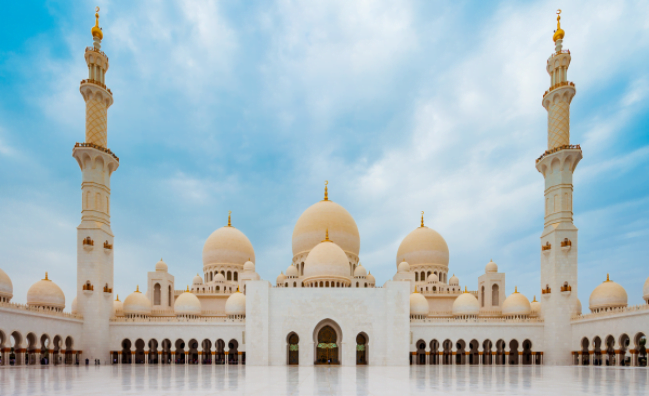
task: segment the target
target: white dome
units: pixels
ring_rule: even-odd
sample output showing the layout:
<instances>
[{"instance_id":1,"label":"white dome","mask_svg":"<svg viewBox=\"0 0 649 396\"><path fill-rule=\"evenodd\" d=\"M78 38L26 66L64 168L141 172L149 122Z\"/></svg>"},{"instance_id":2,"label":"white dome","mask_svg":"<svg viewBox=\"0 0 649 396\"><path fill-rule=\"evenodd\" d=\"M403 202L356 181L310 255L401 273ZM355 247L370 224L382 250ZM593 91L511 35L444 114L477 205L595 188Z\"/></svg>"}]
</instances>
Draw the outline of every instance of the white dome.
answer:
<instances>
[{"instance_id":1,"label":"white dome","mask_svg":"<svg viewBox=\"0 0 649 396\"><path fill-rule=\"evenodd\" d=\"M5 297L3 298L11 299L13 296L13 287L12 282L9 276L1 269L0 270L0 297Z\"/></svg>"},{"instance_id":2,"label":"white dome","mask_svg":"<svg viewBox=\"0 0 649 396\"><path fill-rule=\"evenodd\" d=\"M315 277L349 277L349 264L348 259L344 251L334 242L325 237L325 240L313 248L309 253L305 261L304 274L304 278Z\"/></svg>"},{"instance_id":3,"label":"white dome","mask_svg":"<svg viewBox=\"0 0 649 396\"><path fill-rule=\"evenodd\" d=\"M369 273L368 274L366 278L367 282L371 284L375 284L376 280L375 282L375 277Z\"/></svg>"},{"instance_id":4,"label":"white dome","mask_svg":"<svg viewBox=\"0 0 649 396\"><path fill-rule=\"evenodd\" d=\"M277 276L276 281L276 285L282 285L285 280L286 280L286 276L281 271L280 275Z\"/></svg>"},{"instance_id":5,"label":"white dome","mask_svg":"<svg viewBox=\"0 0 649 396\"><path fill-rule=\"evenodd\" d=\"M353 218L345 208L335 202L328 200L324 200L316 203L305 210L297 221L293 231L292 240L292 250L294 256L311 250L321 242L326 230L328 230L330 237L343 251L358 257L360 249L360 238L357 226Z\"/></svg>"},{"instance_id":6,"label":"white dome","mask_svg":"<svg viewBox=\"0 0 649 396\"><path fill-rule=\"evenodd\" d=\"M198 273L193 279L192 283L194 284L192 285L201 285L203 284L203 280L201 276Z\"/></svg>"},{"instance_id":7,"label":"white dome","mask_svg":"<svg viewBox=\"0 0 649 396\"><path fill-rule=\"evenodd\" d=\"M73 315L77 314L77 297L75 297L72 302L71 305L71 312Z\"/></svg>"},{"instance_id":8,"label":"white dome","mask_svg":"<svg viewBox=\"0 0 649 396\"><path fill-rule=\"evenodd\" d=\"M439 281L438 275L434 274L436 273L432 273L428 276L427 281L429 283L435 283Z\"/></svg>"},{"instance_id":9,"label":"white dome","mask_svg":"<svg viewBox=\"0 0 649 396\"><path fill-rule=\"evenodd\" d=\"M496 263L491 260L490 261L485 267L485 273L497 273L498 271L498 267Z\"/></svg>"},{"instance_id":10,"label":"white dome","mask_svg":"<svg viewBox=\"0 0 649 396\"><path fill-rule=\"evenodd\" d=\"M402 261L398 266L398 272L401 273L410 272L410 267L409 263L404 260L402 260Z\"/></svg>"},{"instance_id":11,"label":"white dome","mask_svg":"<svg viewBox=\"0 0 649 396\"><path fill-rule=\"evenodd\" d=\"M123 304L119 299L118 295L117 294L116 299L113 303L113 314L116 316L123 316Z\"/></svg>"},{"instance_id":12,"label":"white dome","mask_svg":"<svg viewBox=\"0 0 649 396\"><path fill-rule=\"evenodd\" d=\"M214 277L214 282L224 282L225 280L225 278L223 274L221 273L217 273Z\"/></svg>"},{"instance_id":13,"label":"white dome","mask_svg":"<svg viewBox=\"0 0 649 396\"><path fill-rule=\"evenodd\" d=\"M428 227L419 227L414 230L404 238L399 247L396 260L397 265L404 260L413 265L442 265L448 267L449 259L449 252L448 247L443 237L436 231Z\"/></svg>"},{"instance_id":14,"label":"white dome","mask_svg":"<svg viewBox=\"0 0 649 396\"><path fill-rule=\"evenodd\" d=\"M298 271L296 266L290 264L286 271L286 276L289 277L298 277L299 275Z\"/></svg>"},{"instance_id":15,"label":"white dome","mask_svg":"<svg viewBox=\"0 0 649 396\"><path fill-rule=\"evenodd\" d=\"M185 315L200 316L202 312L202 307L200 302L196 295L188 291L184 291L175 301L174 306L174 310L176 315Z\"/></svg>"},{"instance_id":16,"label":"white dome","mask_svg":"<svg viewBox=\"0 0 649 396\"><path fill-rule=\"evenodd\" d=\"M415 292L410 295L410 315L416 315L427 316L429 311L429 306L427 300L421 293Z\"/></svg>"},{"instance_id":17,"label":"white dome","mask_svg":"<svg viewBox=\"0 0 649 396\"><path fill-rule=\"evenodd\" d=\"M168 266L161 258L159 262L156 263L155 267L155 271L166 272L168 272Z\"/></svg>"},{"instance_id":18,"label":"white dome","mask_svg":"<svg viewBox=\"0 0 649 396\"><path fill-rule=\"evenodd\" d=\"M255 265L252 261L248 261L244 264L243 268L244 272L255 272Z\"/></svg>"},{"instance_id":19,"label":"white dome","mask_svg":"<svg viewBox=\"0 0 649 396\"><path fill-rule=\"evenodd\" d=\"M582 306L580 300L577 298L574 303L572 308L572 315L576 316L582 314Z\"/></svg>"},{"instance_id":20,"label":"white dome","mask_svg":"<svg viewBox=\"0 0 649 396\"><path fill-rule=\"evenodd\" d=\"M479 312L480 306L477 299L474 295L470 293L466 291L457 297L453 303L452 308L452 312L454 316L477 316Z\"/></svg>"},{"instance_id":21,"label":"white dome","mask_svg":"<svg viewBox=\"0 0 649 396\"><path fill-rule=\"evenodd\" d=\"M648 277L644 284L643 289L643 298L648 301L649 301L649 277Z\"/></svg>"},{"instance_id":22,"label":"white dome","mask_svg":"<svg viewBox=\"0 0 649 396\"><path fill-rule=\"evenodd\" d=\"M453 276L449 279L449 283L447 283L451 286L459 286L459 279L453 273Z\"/></svg>"},{"instance_id":23,"label":"white dome","mask_svg":"<svg viewBox=\"0 0 649 396\"><path fill-rule=\"evenodd\" d=\"M359 262L359 264L354 271L354 277L367 277L367 272L365 268Z\"/></svg>"},{"instance_id":24,"label":"white dome","mask_svg":"<svg viewBox=\"0 0 649 396\"><path fill-rule=\"evenodd\" d=\"M204 245L203 252L203 267L218 264L231 264L242 265L247 261L254 261L255 255L253 247L246 235L234 227L230 226L226 226L218 229L211 234L207 239Z\"/></svg>"},{"instance_id":25,"label":"white dome","mask_svg":"<svg viewBox=\"0 0 649 396\"><path fill-rule=\"evenodd\" d=\"M245 315L246 311L246 299L245 295L237 290L237 292L233 293L227 300L225 306L225 312L227 316L234 315Z\"/></svg>"},{"instance_id":26,"label":"white dome","mask_svg":"<svg viewBox=\"0 0 649 396\"><path fill-rule=\"evenodd\" d=\"M536 300L535 295L534 298L532 302L530 304L531 309L530 316L533 317L539 317L541 314L541 304L540 302Z\"/></svg>"},{"instance_id":27,"label":"white dome","mask_svg":"<svg viewBox=\"0 0 649 396\"><path fill-rule=\"evenodd\" d=\"M627 294L624 288L615 282L609 280L608 274L607 276L607 280L595 288L591 294L589 300L589 307L591 311L608 308L618 308L627 306L628 298Z\"/></svg>"},{"instance_id":28,"label":"white dome","mask_svg":"<svg viewBox=\"0 0 649 396\"><path fill-rule=\"evenodd\" d=\"M39 281L33 284L28 291L27 296L27 306L46 307L64 310L65 306L65 297L63 292L58 285L48 279L47 272L45 275L45 279Z\"/></svg>"},{"instance_id":29,"label":"white dome","mask_svg":"<svg viewBox=\"0 0 649 396\"><path fill-rule=\"evenodd\" d=\"M531 305L528 299L524 295L520 293L515 289L515 292L505 299L502 306L502 316L525 316L531 314Z\"/></svg>"},{"instance_id":30,"label":"white dome","mask_svg":"<svg viewBox=\"0 0 649 396\"><path fill-rule=\"evenodd\" d=\"M143 293L139 292L139 286L136 291L132 293L124 300L123 305L123 311L125 315L151 315L151 304L148 298Z\"/></svg>"}]
</instances>

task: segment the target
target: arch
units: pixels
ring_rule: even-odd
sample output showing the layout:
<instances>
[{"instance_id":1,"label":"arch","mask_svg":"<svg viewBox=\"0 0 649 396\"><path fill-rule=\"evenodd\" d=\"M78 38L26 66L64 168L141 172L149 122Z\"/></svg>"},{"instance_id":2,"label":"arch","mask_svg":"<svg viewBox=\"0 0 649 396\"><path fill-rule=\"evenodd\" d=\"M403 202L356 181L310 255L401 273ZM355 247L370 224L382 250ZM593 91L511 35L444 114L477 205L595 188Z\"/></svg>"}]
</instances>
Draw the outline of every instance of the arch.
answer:
<instances>
[{"instance_id":1,"label":"arch","mask_svg":"<svg viewBox=\"0 0 649 396\"><path fill-rule=\"evenodd\" d=\"M602 341L600 337L596 336L593 341L594 353L593 361L593 365L597 366L601 366L602 364L602 350L601 352Z\"/></svg>"},{"instance_id":2,"label":"arch","mask_svg":"<svg viewBox=\"0 0 649 396\"><path fill-rule=\"evenodd\" d=\"M50 356L49 349L51 346L51 341L49 335L45 334L42 334L40 338L40 345L39 345L41 353L40 360L40 364L43 365L49 365L50 361ZM2 344L2 342L1 341L0 344L0 348Z\"/></svg>"},{"instance_id":3,"label":"arch","mask_svg":"<svg viewBox=\"0 0 649 396\"><path fill-rule=\"evenodd\" d=\"M237 365L239 364L238 353L238 341L234 339L231 339L228 343L228 364L231 365Z\"/></svg>"},{"instance_id":4,"label":"arch","mask_svg":"<svg viewBox=\"0 0 649 396\"><path fill-rule=\"evenodd\" d=\"M499 285L497 284L493 284L492 287L492 306L498 306L499 304Z\"/></svg>"},{"instance_id":5,"label":"arch","mask_svg":"<svg viewBox=\"0 0 649 396\"><path fill-rule=\"evenodd\" d=\"M161 305L161 285L158 283L157 282L154 286L154 305Z\"/></svg>"},{"instance_id":6,"label":"arch","mask_svg":"<svg viewBox=\"0 0 649 396\"><path fill-rule=\"evenodd\" d=\"M232 279L232 275L231 271L227 271L226 279L229 281L233 280Z\"/></svg>"},{"instance_id":7,"label":"arch","mask_svg":"<svg viewBox=\"0 0 649 396\"><path fill-rule=\"evenodd\" d=\"M128 339L124 339L121 344L122 348L122 364L130 364L132 363L131 348L132 344L130 340Z\"/></svg>"},{"instance_id":8,"label":"arch","mask_svg":"<svg viewBox=\"0 0 649 396\"><path fill-rule=\"evenodd\" d=\"M299 337L296 332L292 332L287 335L287 365L299 365Z\"/></svg>"},{"instance_id":9,"label":"arch","mask_svg":"<svg viewBox=\"0 0 649 396\"><path fill-rule=\"evenodd\" d=\"M72 338L73 337L68 336L65 340L65 363L70 365L74 364L73 358L74 350L73 352L74 342Z\"/></svg>"},{"instance_id":10,"label":"arch","mask_svg":"<svg viewBox=\"0 0 649 396\"><path fill-rule=\"evenodd\" d=\"M142 339L137 339L135 343L135 352L134 356L135 360L134 363L137 364L144 364L145 362L145 355L144 351L145 343Z\"/></svg>"},{"instance_id":11,"label":"arch","mask_svg":"<svg viewBox=\"0 0 649 396\"><path fill-rule=\"evenodd\" d=\"M485 289L484 284L481 288L481 307L484 307L485 305Z\"/></svg>"},{"instance_id":12,"label":"arch","mask_svg":"<svg viewBox=\"0 0 649 396\"><path fill-rule=\"evenodd\" d=\"M419 273L415 272L415 281L418 282L419 280Z\"/></svg>"},{"instance_id":13,"label":"arch","mask_svg":"<svg viewBox=\"0 0 649 396\"><path fill-rule=\"evenodd\" d=\"M147 356L144 358L149 360L147 361L152 364L158 364L159 362L158 343L156 339L150 339L148 343L147 342L148 348L148 352L149 352Z\"/></svg>"},{"instance_id":14,"label":"arch","mask_svg":"<svg viewBox=\"0 0 649 396\"><path fill-rule=\"evenodd\" d=\"M631 364L631 358L626 355L627 351L630 345L630 339L628 335L623 333L620 337L619 342L620 347L619 349L619 353L620 365L625 366L630 366Z\"/></svg>"},{"instance_id":15,"label":"arch","mask_svg":"<svg viewBox=\"0 0 649 396\"><path fill-rule=\"evenodd\" d=\"M204 339L201 343L201 353L202 351L201 358L201 364L207 365L211 365L212 363L212 355L211 350L212 344L210 340L208 339Z\"/></svg>"},{"instance_id":16,"label":"arch","mask_svg":"<svg viewBox=\"0 0 649 396\"><path fill-rule=\"evenodd\" d=\"M175 351L174 349L175 355L175 364L185 364L185 342L181 339L177 339L175 343L174 342Z\"/></svg>"},{"instance_id":17,"label":"arch","mask_svg":"<svg viewBox=\"0 0 649 396\"><path fill-rule=\"evenodd\" d=\"M53 351L52 356L52 361L54 365L58 365L62 363L61 359L60 352L62 345L62 338L60 335L56 335L53 339L52 346Z\"/></svg>"},{"instance_id":18,"label":"arch","mask_svg":"<svg viewBox=\"0 0 649 396\"><path fill-rule=\"evenodd\" d=\"M479 354L479 343L478 341L474 339L469 344L469 359L468 364L473 365L477 365L480 363L479 360L480 355Z\"/></svg>"},{"instance_id":19,"label":"arch","mask_svg":"<svg viewBox=\"0 0 649 396\"><path fill-rule=\"evenodd\" d=\"M606 339L605 346L606 344L606 366L616 366L615 347L614 349L615 344L615 340L613 336L609 335Z\"/></svg>"},{"instance_id":20,"label":"arch","mask_svg":"<svg viewBox=\"0 0 649 396\"><path fill-rule=\"evenodd\" d=\"M634 344L636 352L636 359L635 366L646 367L648 363L647 345L647 339L644 333L640 332L634 336Z\"/></svg>"},{"instance_id":21,"label":"arch","mask_svg":"<svg viewBox=\"0 0 649 396\"><path fill-rule=\"evenodd\" d=\"M519 345L518 341L514 339L510 341L509 346L510 350L509 351L509 364L512 365L518 365L519 363L519 358L518 351Z\"/></svg>"},{"instance_id":22,"label":"arch","mask_svg":"<svg viewBox=\"0 0 649 396\"><path fill-rule=\"evenodd\" d=\"M188 352L187 356L188 360L188 364L199 364L199 355L198 351L199 345L198 341L195 339L191 339L188 343Z\"/></svg>"},{"instance_id":23,"label":"arch","mask_svg":"<svg viewBox=\"0 0 649 396\"><path fill-rule=\"evenodd\" d=\"M416 358L415 364L418 365L425 365L426 363L426 354L425 347L426 349L426 344L424 340L420 339L415 344L417 349L415 354Z\"/></svg>"},{"instance_id":24,"label":"arch","mask_svg":"<svg viewBox=\"0 0 649 396\"><path fill-rule=\"evenodd\" d=\"M26 337L27 345L25 356L25 365L36 365L36 352L38 344L38 338L33 332L29 332Z\"/></svg>"},{"instance_id":25,"label":"arch","mask_svg":"<svg viewBox=\"0 0 649 396\"><path fill-rule=\"evenodd\" d=\"M439 363L439 342L435 339L433 339L430 343L430 353L429 364L434 365L438 365Z\"/></svg>"},{"instance_id":26,"label":"arch","mask_svg":"<svg viewBox=\"0 0 649 396\"><path fill-rule=\"evenodd\" d=\"M456 342L456 353L455 364L459 365L463 365L466 364L466 354L465 352L466 344L464 340L461 339Z\"/></svg>"},{"instance_id":27,"label":"arch","mask_svg":"<svg viewBox=\"0 0 649 396\"><path fill-rule=\"evenodd\" d=\"M501 339L497 341L496 346L496 355L495 364L500 365L504 365L506 357L505 348L506 345L504 340Z\"/></svg>"},{"instance_id":28,"label":"arch","mask_svg":"<svg viewBox=\"0 0 649 396\"><path fill-rule=\"evenodd\" d=\"M492 353L492 342L488 339L483 342L483 364L486 365L491 365L493 364Z\"/></svg>"},{"instance_id":29,"label":"arch","mask_svg":"<svg viewBox=\"0 0 649 396\"><path fill-rule=\"evenodd\" d=\"M172 305L173 299L173 292L172 287L170 284L168 287L168 306L170 307L174 306Z\"/></svg>"},{"instance_id":30,"label":"arch","mask_svg":"<svg viewBox=\"0 0 649 396\"><path fill-rule=\"evenodd\" d=\"M446 339L443 343L443 355L442 363L445 365L451 365L452 363L452 346L453 346L452 342L448 339Z\"/></svg>"},{"instance_id":31,"label":"arch","mask_svg":"<svg viewBox=\"0 0 649 396\"><path fill-rule=\"evenodd\" d=\"M239 272L235 271L233 273L233 279L234 281L238 281L238 273Z\"/></svg>"},{"instance_id":32,"label":"arch","mask_svg":"<svg viewBox=\"0 0 649 396\"><path fill-rule=\"evenodd\" d=\"M340 326L334 321L330 319L324 319L317 324L314 329L313 334L315 353L315 360L314 364L339 364L341 359L339 346L343 341L343 335Z\"/></svg>"},{"instance_id":33,"label":"arch","mask_svg":"<svg viewBox=\"0 0 649 396\"><path fill-rule=\"evenodd\" d=\"M520 362L524 365L530 365L533 363L532 358L532 345L531 340L527 339L523 341L522 346L523 349L522 354L522 362Z\"/></svg>"},{"instance_id":34,"label":"arch","mask_svg":"<svg viewBox=\"0 0 649 396\"><path fill-rule=\"evenodd\" d=\"M215 357L215 364L225 365L225 343L222 339L218 339L215 343L216 350Z\"/></svg>"},{"instance_id":35,"label":"arch","mask_svg":"<svg viewBox=\"0 0 649 396\"><path fill-rule=\"evenodd\" d=\"M590 344L588 338L584 337L581 342L581 355L577 357L580 359L579 364L582 365L589 365L589 356L590 358L589 352L589 348Z\"/></svg>"}]
</instances>

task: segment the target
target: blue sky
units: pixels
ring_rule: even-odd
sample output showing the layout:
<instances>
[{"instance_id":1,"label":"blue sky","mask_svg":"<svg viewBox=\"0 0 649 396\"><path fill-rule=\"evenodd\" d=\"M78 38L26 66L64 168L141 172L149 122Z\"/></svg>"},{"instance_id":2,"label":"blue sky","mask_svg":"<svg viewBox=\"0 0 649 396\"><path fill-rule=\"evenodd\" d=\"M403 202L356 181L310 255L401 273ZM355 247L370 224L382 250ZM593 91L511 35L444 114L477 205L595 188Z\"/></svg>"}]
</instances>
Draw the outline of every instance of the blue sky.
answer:
<instances>
[{"instance_id":1,"label":"blue sky","mask_svg":"<svg viewBox=\"0 0 649 396\"><path fill-rule=\"evenodd\" d=\"M584 157L575 174L574 211L579 234L579 296L586 312L590 291L605 279L607 272L628 290L630 304L641 303L642 286L649 273L649 67L649 3L642 1L561 1L514 2L346 1L170 2L86 1L10 2L3 5L0 44L0 267L13 278L15 301L24 303L28 287L46 272L64 290L69 305L75 294L76 230L80 217L80 172L71 152L74 143L84 139L84 103L77 86L87 73L82 51L93 42L90 33L95 5L102 7L100 22L105 35L102 48L111 59L106 79L116 101L109 111L109 146L120 158L120 169L112 176L112 226L115 237L115 290L124 297L146 281L146 275L163 256L180 289L202 270L201 254L204 241L214 229L226 225L228 209L233 211L233 224L248 235L256 251L258 273L271 282L291 263L291 230L302 211L322 197L324 180L329 180L330 198L346 207L356 220L361 237L361 261L381 284L393 276L399 242L418 225L420 211L426 211L426 223L444 236L450 248L450 271L472 290L491 257L507 275L507 294L516 286L529 298L539 293L539 239L543 226L543 179L533 164L546 147L546 113L541 104L542 93L550 86L544 63L553 50L556 8L563 8L564 45L573 53L568 77L578 87L571 114L571 142L582 146Z\"/></svg>"}]
</instances>

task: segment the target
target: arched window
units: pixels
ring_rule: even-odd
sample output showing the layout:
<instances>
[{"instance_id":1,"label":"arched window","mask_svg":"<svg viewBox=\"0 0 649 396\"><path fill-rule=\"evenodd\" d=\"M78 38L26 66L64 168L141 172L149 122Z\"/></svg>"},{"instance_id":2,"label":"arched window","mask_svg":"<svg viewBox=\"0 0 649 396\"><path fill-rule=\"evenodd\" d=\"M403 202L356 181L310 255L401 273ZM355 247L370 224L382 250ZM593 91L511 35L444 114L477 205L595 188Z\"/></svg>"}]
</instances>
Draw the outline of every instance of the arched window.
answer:
<instances>
[{"instance_id":1,"label":"arched window","mask_svg":"<svg viewBox=\"0 0 649 396\"><path fill-rule=\"evenodd\" d=\"M231 271L228 271L227 274L227 278L225 278L229 281L232 280L232 275Z\"/></svg>"},{"instance_id":2,"label":"arched window","mask_svg":"<svg viewBox=\"0 0 649 396\"><path fill-rule=\"evenodd\" d=\"M484 307L484 300L485 288L486 287L482 286L481 291L481 307Z\"/></svg>"},{"instance_id":3,"label":"arched window","mask_svg":"<svg viewBox=\"0 0 649 396\"><path fill-rule=\"evenodd\" d=\"M216 291L220 291L220 286L216 286Z\"/></svg>"},{"instance_id":4,"label":"arched window","mask_svg":"<svg viewBox=\"0 0 649 396\"><path fill-rule=\"evenodd\" d=\"M173 291L171 285L169 285L168 288L168 306L170 307L172 306L173 296Z\"/></svg>"},{"instance_id":5,"label":"arched window","mask_svg":"<svg viewBox=\"0 0 649 396\"><path fill-rule=\"evenodd\" d=\"M419 274L417 273L415 273L415 278L416 282L419 281Z\"/></svg>"},{"instance_id":6,"label":"arched window","mask_svg":"<svg viewBox=\"0 0 649 396\"><path fill-rule=\"evenodd\" d=\"M492 287L492 306L498 306L499 304L499 286L496 284L495 283Z\"/></svg>"},{"instance_id":7,"label":"arched window","mask_svg":"<svg viewBox=\"0 0 649 396\"><path fill-rule=\"evenodd\" d=\"M234 273L234 277L233 279L234 281L238 281L238 272L235 271Z\"/></svg>"},{"instance_id":8,"label":"arched window","mask_svg":"<svg viewBox=\"0 0 649 396\"><path fill-rule=\"evenodd\" d=\"M420 275L420 281L425 281L426 277L425 279L425 272L422 271Z\"/></svg>"},{"instance_id":9,"label":"arched window","mask_svg":"<svg viewBox=\"0 0 649 396\"><path fill-rule=\"evenodd\" d=\"M156 283L154 287L154 305L161 305L161 287L159 283Z\"/></svg>"},{"instance_id":10,"label":"arched window","mask_svg":"<svg viewBox=\"0 0 649 396\"><path fill-rule=\"evenodd\" d=\"M295 281L293 284L293 287L297 287L297 285Z\"/></svg>"}]
</instances>

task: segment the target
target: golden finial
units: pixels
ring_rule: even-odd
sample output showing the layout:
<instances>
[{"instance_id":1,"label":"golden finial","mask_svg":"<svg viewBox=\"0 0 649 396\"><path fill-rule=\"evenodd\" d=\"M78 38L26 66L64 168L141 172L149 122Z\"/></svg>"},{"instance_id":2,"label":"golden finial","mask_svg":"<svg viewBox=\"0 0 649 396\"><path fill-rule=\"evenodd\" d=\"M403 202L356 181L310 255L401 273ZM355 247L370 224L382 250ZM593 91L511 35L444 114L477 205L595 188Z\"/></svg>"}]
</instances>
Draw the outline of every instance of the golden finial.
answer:
<instances>
[{"instance_id":1,"label":"golden finial","mask_svg":"<svg viewBox=\"0 0 649 396\"><path fill-rule=\"evenodd\" d=\"M536 297L535 294L532 302L537 302L536 299Z\"/></svg>"},{"instance_id":2,"label":"golden finial","mask_svg":"<svg viewBox=\"0 0 649 396\"><path fill-rule=\"evenodd\" d=\"M189 286L187 285L186 293L187 292L191 291L189 290Z\"/></svg>"},{"instance_id":3,"label":"golden finial","mask_svg":"<svg viewBox=\"0 0 649 396\"><path fill-rule=\"evenodd\" d=\"M556 13L557 13L557 29L554 33L553 38L554 42L555 42L560 39L563 39L565 35L565 31L560 27L560 19L561 9L558 9Z\"/></svg>"},{"instance_id":4,"label":"golden finial","mask_svg":"<svg viewBox=\"0 0 649 396\"><path fill-rule=\"evenodd\" d=\"M116 300L114 301L120 301L119 298L118 293L116 296Z\"/></svg>"},{"instance_id":5,"label":"golden finial","mask_svg":"<svg viewBox=\"0 0 649 396\"><path fill-rule=\"evenodd\" d=\"M100 9L97 5L96 9L95 18L96 16L96 21L95 26L93 26L91 30L92 36L98 38L99 40L103 39L103 33L101 29L98 24L99 16L98 11L99 13Z\"/></svg>"},{"instance_id":6,"label":"golden finial","mask_svg":"<svg viewBox=\"0 0 649 396\"><path fill-rule=\"evenodd\" d=\"M321 241L322 242L332 242L329 238L328 231L328 227L326 230L326 235L325 240Z\"/></svg>"},{"instance_id":7,"label":"golden finial","mask_svg":"<svg viewBox=\"0 0 649 396\"><path fill-rule=\"evenodd\" d=\"M228 225L226 226L231 227L231 215L232 211L230 209L228 212Z\"/></svg>"},{"instance_id":8,"label":"golden finial","mask_svg":"<svg viewBox=\"0 0 649 396\"><path fill-rule=\"evenodd\" d=\"M415 288L414 293L418 293L417 287L415 285Z\"/></svg>"},{"instance_id":9,"label":"golden finial","mask_svg":"<svg viewBox=\"0 0 649 396\"><path fill-rule=\"evenodd\" d=\"M515 292L513 293L518 293L517 290L517 286L515 286Z\"/></svg>"},{"instance_id":10,"label":"golden finial","mask_svg":"<svg viewBox=\"0 0 649 396\"><path fill-rule=\"evenodd\" d=\"M139 293L140 293L139 289L139 285L137 285L136 288L136 292Z\"/></svg>"},{"instance_id":11,"label":"golden finial","mask_svg":"<svg viewBox=\"0 0 649 396\"><path fill-rule=\"evenodd\" d=\"M468 288L465 284L465 292L463 293L468 293Z\"/></svg>"},{"instance_id":12,"label":"golden finial","mask_svg":"<svg viewBox=\"0 0 649 396\"><path fill-rule=\"evenodd\" d=\"M324 201L328 201L328 180L325 180L325 186Z\"/></svg>"},{"instance_id":13,"label":"golden finial","mask_svg":"<svg viewBox=\"0 0 649 396\"><path fill-rule=\"evenodd\" d=\"M607 277L606 282L609 282L610 281L609 276L609 275L607 272Z\"/></svg>"},{"instance_id":14,"label":"golden finial","mask_svg":"<svg viewBox=\"0 0 649 396\"><path fill-rule=\"evenodd\" d=\"M49 281L48 276L48 272L45 272L45 278L43 280Z\"/></svg>"},{"instance_id":15,"label":"golden finial","mask_svg":"<svg viewBox=\"0 0 649 396\"><path fill-rule=\"evenodd\" d=\"M421 227L424 227L424 211L422 211L421 214Z\"/></svg>"}]
</instances>

